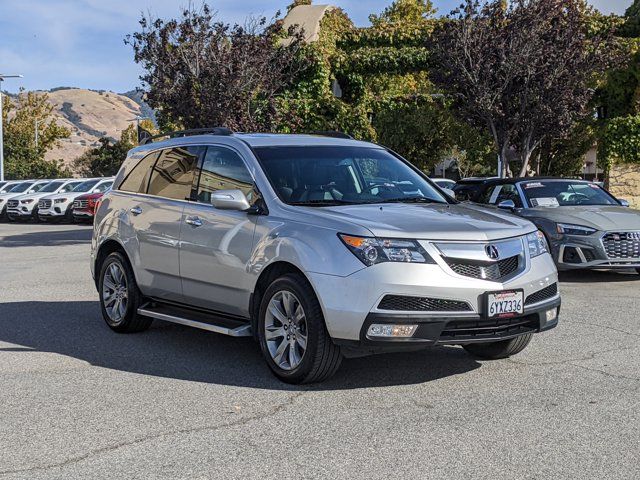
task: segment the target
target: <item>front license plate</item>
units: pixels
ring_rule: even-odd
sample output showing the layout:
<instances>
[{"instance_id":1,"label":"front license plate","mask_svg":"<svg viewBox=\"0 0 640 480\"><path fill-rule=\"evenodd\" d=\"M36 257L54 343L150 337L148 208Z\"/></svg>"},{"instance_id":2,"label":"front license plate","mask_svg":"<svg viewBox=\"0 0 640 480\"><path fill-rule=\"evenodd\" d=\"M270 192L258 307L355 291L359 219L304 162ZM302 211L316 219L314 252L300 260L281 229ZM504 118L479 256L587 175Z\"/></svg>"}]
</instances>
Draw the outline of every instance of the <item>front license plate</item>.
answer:
<instances>
[{"instance_id":1,"label":"front license plate","mask_svg":"<svg viewBox=\"0 0 640 480\"><path fill-rule=\"evenodd\" d=\"M488 318L505 317L510 317L523 314L524 312L524 290L509 290L511 291L488 292L486 295L486 314Z\"/></svg>"}]
</instances>

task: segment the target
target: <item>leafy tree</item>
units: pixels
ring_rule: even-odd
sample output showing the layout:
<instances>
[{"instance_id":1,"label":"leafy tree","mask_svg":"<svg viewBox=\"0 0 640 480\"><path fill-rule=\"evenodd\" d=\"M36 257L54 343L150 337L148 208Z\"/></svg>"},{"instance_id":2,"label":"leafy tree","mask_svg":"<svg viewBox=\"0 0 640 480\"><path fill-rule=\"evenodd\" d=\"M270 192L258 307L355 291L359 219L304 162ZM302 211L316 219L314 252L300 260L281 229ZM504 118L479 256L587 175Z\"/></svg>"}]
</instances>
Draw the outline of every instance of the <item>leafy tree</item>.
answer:
<instances>
[{"instance_id":1,"label":"leafy tree","mask_svg":"<svg viewBox=\"0 0 640 480\"><path fill-rule=\"evenodd\" d=\"M11 179L42 178L55 178L63 176L70 176L70 172L64 166L62 160L46 161L45 154L51 149L59 145L60 140L69 137L70 133L67 129L57 124L53 112L54 106L49 101L48 95L32 92L20 94L16 99L3 95L3 106L2 111L4 127L4 147L6 178ZM38 144L36 147L35 138L36 120L38 131Z\"/></svg>"},{"instance_id":2,"label":"leafy tree","mask_svg":"<svg viewBox=\"0 0 640 480\"><path fill-rule=\"evenodd\" d=\"M609 163L615 161L627 163L640 163L640 115L635 115L616 118L608 122L602 139L599 145L599 156L606 159Z\"/></svg>"},{"instance_id":3,"label":"leafy tree","mask_svg":"<svg viewBox=\"0 0 640 480\"><path fill-rule=\"evenodd\" d=\"M127 37L125 41L133 47L135 61L143 66L145 71L141 79L147 90L148 103L158 110L158 120L162 127L182 126L188 128L207 126L223 126L242 131L260 131L271 130L277 121L277 99L293 82L305 64L301 53L303 33L283 32L280 21L269 25L264 17L250 23L248 27L232 26L215 20L215 15L206 3L199 10L191 6L184 8L179 19L166 21L143 16L140 22L141 30ZM292 34L284 41L285 33Z\"/></svg>"},{"instance_id":4,"label":"leafy tree","mask_svg":"<svg viewBox=\"0 0 640 480\"><path fill-rule=\"evenodd\" d=\"M104 137L99 140L100 146L86 152L74 161L74 166L77 171L86 176L112 176L117 173L129 150L137 146L137 131L135 125L131 125L121 133L121 137L119 141L113 142L108 138ZM150 132L155 133L153 123L148 120L141 121L141 127Z\"/></svg>"},{"instance_id":5,"label":"leafy tree","mask_svg":"<svg viewBox=\"0 0 640 480\"><path fill-rule=\"evenodd\" d=\"M434 50L437 67L433 76L436 83L457 97L456 109L461 118L489 130L506 170L510 174L509 160L513 153L518 158L520 177L528 174L534 153L546 140L566 138L578 122L593 114L588 107L593 94L594 81L614 62L615 42L610 31L591 32L589 21L592 10L584 0L515 0L509 3L499 0L485 2L466 0L435 35Z\"/></svg>"}]
</instances>

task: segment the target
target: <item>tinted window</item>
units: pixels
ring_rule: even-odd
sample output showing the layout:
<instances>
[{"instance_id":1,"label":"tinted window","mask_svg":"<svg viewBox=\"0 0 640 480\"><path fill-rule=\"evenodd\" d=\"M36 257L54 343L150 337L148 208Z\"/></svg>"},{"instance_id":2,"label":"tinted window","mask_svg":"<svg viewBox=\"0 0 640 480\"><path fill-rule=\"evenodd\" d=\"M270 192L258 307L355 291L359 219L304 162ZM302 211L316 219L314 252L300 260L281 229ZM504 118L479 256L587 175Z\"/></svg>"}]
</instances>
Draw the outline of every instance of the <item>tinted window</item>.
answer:
<instances>
[{"instance_id":1,"label":"tinted window","mask_svg":"<svg viewBox=\"0 0 640 480\"><path fill-rule=\"evenodd\" d=\"M504 184L491 187L489 187L483 197L482 202L496 205L503 201L512 200L517 208L523 208L522 201L516 186L513 184Z\"/></svg>"},{"instance_id":2,"label":"tinted window","mask_svg":"<svg viewBox=\"0 0 640 480\"><path fill-rule=\"evenodd\" d=\"M533 181L529 182L522 182L521 186L526 197L529 203L532 207L550 207L565 206L588 205L620 205L611 195L594 183L555 180L551 181Z\"/></svg>"},{"instance_id":3,"label":"tinted window","mask_svg":"<svg viewBox=\"0 0 640 480\"><path fill-rule=\"evenodd\" d=\"M118 190L137 193L146 193L152 166L153 167L159 153L155 152L148 155L139 162L127 176L120 186Z\"/></svg>"},{"instance_id":4,"label":"tinted window","mask_svg":"<svg viewBox=\"0 0 640 480\"><path fill-rule=\"evenodd\" d=\"M200 175L197 196L198 201L206 203L210 203L211 193L218 190L233 189L241 189L250 199L253 188L253 180L248 170L239 155L232 151L226 148L209 146L207 150Z\"/></svg>"},{"instance_id":5,"label":"tinted window","mask_svg":"<svg viewBox=\"0 0 640 480\"><path fill-rule=\"evenodd\" d=\"M148 193L153 195L180 200L190 199L195 174L200 154L205 147L178 147L165 150L163 150L158 160L152 170L151 179L149 184Z\"/></svg>"},{"instance_id":6,"label":"tinted window","mask_svg":"<svg viewBox=\"0 0 640 480\"><path fill-rule=\"evenodd\" d=\"M309 146L305 147L262 147L255 150L272 185L284 202L302 205L358 204L387 202L400 203L426 202L447 203L446 199L422 176L398 158L382 148L345 146Z\"/></svg>"}]
</instances>

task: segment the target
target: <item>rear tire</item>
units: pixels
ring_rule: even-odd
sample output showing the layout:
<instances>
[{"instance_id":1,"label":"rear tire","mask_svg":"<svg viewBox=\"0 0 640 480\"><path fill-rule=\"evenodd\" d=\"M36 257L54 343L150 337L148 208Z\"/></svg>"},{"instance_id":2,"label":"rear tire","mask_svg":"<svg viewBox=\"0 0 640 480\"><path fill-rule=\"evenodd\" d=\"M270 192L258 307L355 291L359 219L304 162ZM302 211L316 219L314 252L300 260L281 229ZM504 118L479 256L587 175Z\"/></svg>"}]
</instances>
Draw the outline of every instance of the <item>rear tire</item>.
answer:
<instances>
[{"instance_id":1,"label":"rear tire","mask_svg":"<svg viewBox=\"0 0 640 480\"><path fill-rule=\"evenodd\" d=\"M105 321L110 328L119 333L134 333L143 331L149 328L154 319L140 315L136 312L144 300L137 286L133 272L128 261L122 253L114 252L107 257L101 266L98 287L102 314Z\"/></svg>"},{"instance_id":2,"label":"rear tire","mask_svg":"<svg viewBox=\"0 0 640 480\"><path fill-rule=\"evenodd\" d=\"M636 271L639 275L640 273L640 268L637 268Z\"/></svg>"},{"instance_id":3,"label":"rear tire","mask_svg":"<svg viewBox=\"0 0 640 480\"><path fill-rule=\"evenodd\" d=\"M293 384L320 382L329 378L338 370L343 357L339 347L334 344L327 331L322 310L313 289L304 276L295 273L285 275L275 280L266 290L261 301L257 325L259 341L263 355L272 372L282 381Z\"/></svg>"},{"instance_id":4,"label":"rear tire","mask_svg":"<svg viewBox=\"0 0 640 480\"><path fill-rule=\"evenodd\" d=\"M74 223L73 210L73 205L71 205L67 210L64 217L65 222L73 224Z\"/></svg>"},{"instance_id":5,"label":"rear tire","mask_svg":"<svg viewBox=\"0 0 640 480\"><path fill-rule=\"evenodd\" d=\"M530 333L508 340L489 343L463 345L464 349L471 354L478 357L491 360L502 359L518 354L528 346L533 336L534 335Z\"/></svg>"}]
</instances>

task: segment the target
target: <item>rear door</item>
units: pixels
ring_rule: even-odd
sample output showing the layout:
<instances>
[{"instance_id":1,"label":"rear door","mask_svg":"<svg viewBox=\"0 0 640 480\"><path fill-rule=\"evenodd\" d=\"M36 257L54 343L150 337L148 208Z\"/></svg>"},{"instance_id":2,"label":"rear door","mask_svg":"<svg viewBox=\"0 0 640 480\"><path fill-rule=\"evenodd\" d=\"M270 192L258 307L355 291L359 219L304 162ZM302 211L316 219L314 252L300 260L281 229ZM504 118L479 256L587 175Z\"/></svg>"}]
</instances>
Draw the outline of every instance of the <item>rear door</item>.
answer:
<instances>
[{"instance_id":1,"label":"rear door","mask_svg":"<svg viewBox=\"0 0 640 480\"><path fill-rule=\"evenodd\" d=\"M180 266L185 303L196 306L240 316L247 316L251 286L251 279L247 272L247 265L251 256L257 216L238 211L220 210L213 207L210 201L212 192L224 189L240 189L246 194L250 202L254 199L254 181L240 154L228 146L208 146L196 185L194 201L185 206L183 213L181 237Z\"/></svg>"},{"instance_id":2,"label":"rear door","mask_svg":"<svg viewBox=\"0 0 640 480\"><path fill-rule=\"evenodd\" d=\"M184 208L191 195L194 178L198 163L201 147L189 147L169 148L145 157L123 182L119 189L138 192L127 199L125 215L132 231L127 237L133 239L135 244L127 247L131 249L138 283L144 294L171 301L180 301L182 297L182 287L179 268L179 243L182 214Z\"/></svg>"}]
</instances>

